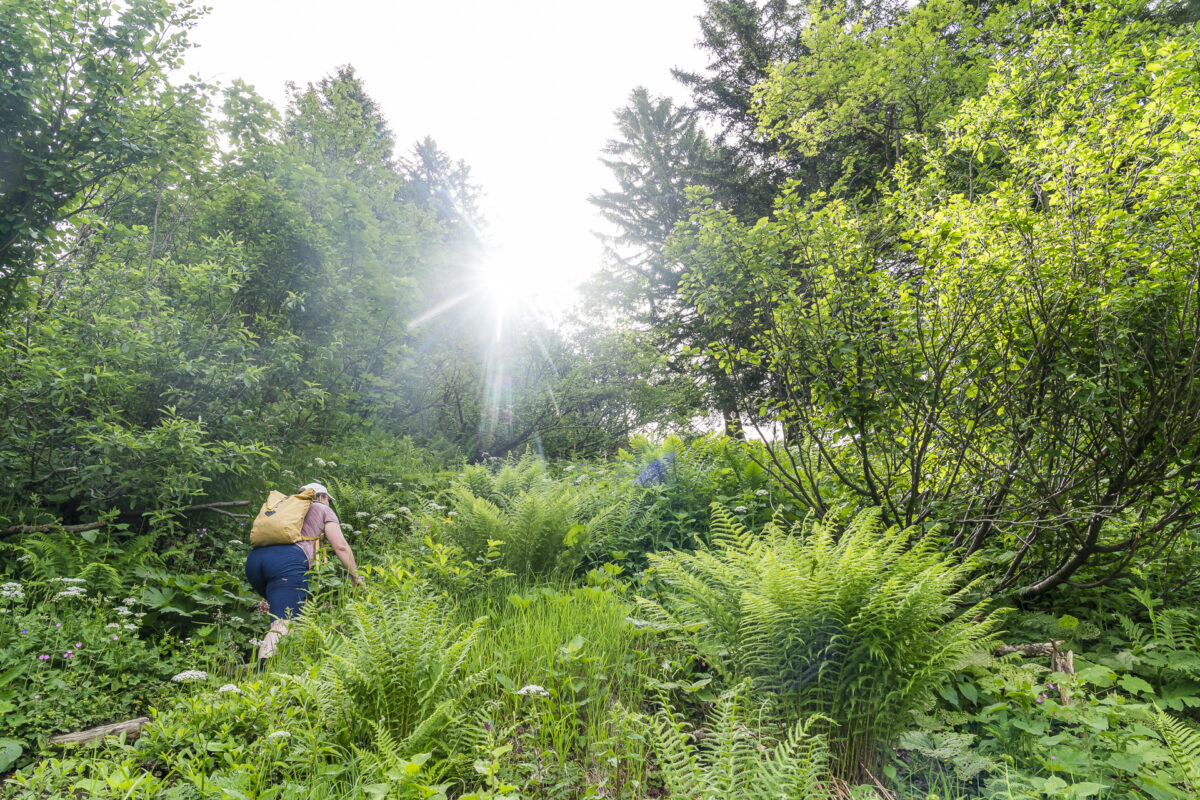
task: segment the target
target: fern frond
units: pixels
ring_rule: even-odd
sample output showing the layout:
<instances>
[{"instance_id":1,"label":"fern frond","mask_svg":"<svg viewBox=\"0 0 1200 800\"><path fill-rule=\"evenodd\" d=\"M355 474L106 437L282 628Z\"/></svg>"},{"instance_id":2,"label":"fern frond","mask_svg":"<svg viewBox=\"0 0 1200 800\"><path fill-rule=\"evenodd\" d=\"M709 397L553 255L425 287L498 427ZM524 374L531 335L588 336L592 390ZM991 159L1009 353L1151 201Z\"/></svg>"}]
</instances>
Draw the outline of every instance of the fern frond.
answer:
<instances>
[{"instance_id":1,"label":"fern frond","mask_svg":"<svg viewBox=\"0 0 1200 800\"><path fill-rule=\"evenodd\" d=\"M1184 784L1193 796L1200 795L1200 731L1191 728L1181 721L1156 708L1155 725L1167 746L1174 764L1178 770Z\"/></svg>"}]
</instances>

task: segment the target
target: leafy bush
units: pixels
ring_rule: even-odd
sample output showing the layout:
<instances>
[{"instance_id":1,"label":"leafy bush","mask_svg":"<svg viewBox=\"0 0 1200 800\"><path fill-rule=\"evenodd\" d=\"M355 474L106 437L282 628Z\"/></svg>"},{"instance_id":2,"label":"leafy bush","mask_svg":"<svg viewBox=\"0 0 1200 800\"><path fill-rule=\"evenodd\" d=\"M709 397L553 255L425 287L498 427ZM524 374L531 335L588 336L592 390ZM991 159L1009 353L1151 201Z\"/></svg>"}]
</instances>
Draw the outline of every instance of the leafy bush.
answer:
<instances>
[{"instance_id":1,"label":"leafy bush","mask_svg":"<svg viewBox=\"0 0 1200 800\"><path fill-rule=\"evenodd\" d=\"M823 714L835 722L828 731L841 775L851 775L877 758L879 749L908 723L911 712L932 702L938 687L972 654L989 646L999 619L980 603L961 608L974 585L966 579L971 567L936 551L927 538L910 547L910 531L882 528L876 512L861 512L839 536L827 525L798 526L789 531L772 522L757 536L743 527L724 509L713 509L712 544L691 554L678 552L649 556L653 572L662 587L659 600L641 599L648 611L671 625L696 654L729 680L752 678L758 687L771 693L794 715Z\"/></svg>"}]
</instances>

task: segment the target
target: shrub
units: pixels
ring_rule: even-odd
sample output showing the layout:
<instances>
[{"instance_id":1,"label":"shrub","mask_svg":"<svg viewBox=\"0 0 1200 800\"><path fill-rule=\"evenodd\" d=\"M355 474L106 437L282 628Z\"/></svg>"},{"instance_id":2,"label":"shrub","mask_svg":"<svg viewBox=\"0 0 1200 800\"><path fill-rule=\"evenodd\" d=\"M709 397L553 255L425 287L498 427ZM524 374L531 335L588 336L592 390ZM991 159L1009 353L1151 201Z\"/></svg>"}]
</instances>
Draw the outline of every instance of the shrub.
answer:
<instances>
[{"instance_id":1,"label":"shrub","mask_svg":"<svg viewBox=\"0 0 1200 800\"><path fill-rule=\"evenodd\" d=\"M986 613L982 603L960 608L974 585L966 580L971 566L936 551L927 538L910 547L910 530L883 530L876 512L861 512L839 537L828 525L796 526L790 531L772 522L757 537L736 522L729 513L714 507L711 545L689 554L678 552L649 556L653 572L662 583L660 601L641 599L646 609L671 625L696 654L729 680L751 678L795 715L820 714L834 720L829 733L841 775L848 776L875 759L879 746L892 738L910 719L911 712L931 702L935 689L973 653L987 647L997 624L997 613Z\"/></svg>"}]
</instances>

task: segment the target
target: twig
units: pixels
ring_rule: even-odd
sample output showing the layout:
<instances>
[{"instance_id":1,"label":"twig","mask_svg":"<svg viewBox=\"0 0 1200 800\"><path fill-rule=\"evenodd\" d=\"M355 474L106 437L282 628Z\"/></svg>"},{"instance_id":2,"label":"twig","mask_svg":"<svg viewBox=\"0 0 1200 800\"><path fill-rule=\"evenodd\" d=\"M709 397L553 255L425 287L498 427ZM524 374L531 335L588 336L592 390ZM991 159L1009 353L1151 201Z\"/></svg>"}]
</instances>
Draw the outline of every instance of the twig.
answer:
<instances>
[{"instance_id":1,"label":"twig","mask_svg":"<svg viewBox=\"0 0 1200 800\"><path fill-rule=\"evenodd\" d=\"M193 505L178 510L182 513L205 511L209 511L236 519L249 519L249 515L241 514L235 514L222 509L232 507L240 507L250 505L250 501L246 500L240 501L224 501L205 504Z\"/></svg>"},{"instance_id":2,"label":"twig","mask_svg":"<svg viewBox=\"0 0 1200 800\"><path fill-rule=\"evenodd\" d=\"M875 777L865 765L862 766L863 770L869 778L873 781L875 785L882 794L883 800L895 800L895 796Z\"/></svg>"}]
</instances>

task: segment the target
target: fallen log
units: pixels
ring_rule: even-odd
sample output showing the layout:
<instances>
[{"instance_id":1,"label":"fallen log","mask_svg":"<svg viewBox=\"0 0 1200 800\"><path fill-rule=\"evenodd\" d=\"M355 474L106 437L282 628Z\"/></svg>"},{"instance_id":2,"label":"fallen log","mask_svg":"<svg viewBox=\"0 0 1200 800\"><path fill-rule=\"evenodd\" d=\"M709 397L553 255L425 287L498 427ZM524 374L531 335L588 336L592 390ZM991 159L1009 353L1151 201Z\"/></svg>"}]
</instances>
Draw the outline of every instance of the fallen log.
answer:
<instances>
[{"instance_id":1,"label":"fallen log","mask_svg":"<svg viewBox=\"0 0 1200 800\"><path fill-rule=\"evenodd\" d=\"M19 533L48 532L58 530L69 532L80 532L93 530L101 528L108 524L108 520L101 520L75 525L62 525L60 518L53 522L36 525L16 525L0 530L0 535L5 535Z\"/></svg>"},{"instance_id":2,"label":"fallen log","mask_svg":"<svg viewBox=\"0 0 1200 800\"><path fill-rule=\"evenodd\" d=\"M1043 656L1049 656L1058 651L1059 646L1063 644L1063 640L1040 643L1035 643L1019 645L1006 645L997 647L993 650L993 654L999 656L1015 653L1020 653L1024 655Z\"/></svg>"},{"instance_id":3,"label":"fallen log","mask_svg":"<svg viewBox=\"0 0 1200 800\"><path fill-rule=\"evenodd\" d=\"M993 650L993 654L998 656L1016 653L1032 656L1049 656L1051 660L1051 671L1071 675L1075 674L1073 663L1073 652L1069 650L1061 650L1062 640L1040 643L1036 643L1021 645L1007 645L998 647ZM1069 690L1060 685L1059 690L1060 697L1064 705L1070 702L1071 694Z\"/></svg>"},{"instance_id":4,"label":"fallen log","mask_svg":"<svg viewBox=\"0 0 1200 800\"><path fill-rule=\"evenodd\" d=\"M101 726L82 731L56 736L49 739L49 743L60 746L68 746L78 744L83 744L109 737L118 737L124 735L127 741L137 738L140 734L142 727L149 722L149 717L140 717L135 719Z\"/></svg>"}]
</instances>

